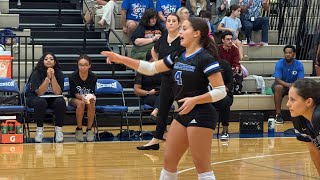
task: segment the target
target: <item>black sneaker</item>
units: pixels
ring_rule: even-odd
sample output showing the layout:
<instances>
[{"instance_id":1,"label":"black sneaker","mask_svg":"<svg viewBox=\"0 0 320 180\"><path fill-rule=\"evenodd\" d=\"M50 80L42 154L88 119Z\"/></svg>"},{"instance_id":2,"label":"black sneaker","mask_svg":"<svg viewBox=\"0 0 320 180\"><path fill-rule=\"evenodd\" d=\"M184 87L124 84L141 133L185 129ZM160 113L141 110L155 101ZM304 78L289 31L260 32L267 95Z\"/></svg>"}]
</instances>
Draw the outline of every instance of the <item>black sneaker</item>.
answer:
<instances>
[{"instance_id":1,"label":"black sneaker","mask_svg":"<svg viewBox=\"0 0 320 180\"><path fill-rule=\"evenodd\" d=\"M229 133L227 132L222 132L221 137L220 135L220 140L223 141L228 141L229 139Z\"/></svg>"},{"instance_id":2,"label":"black sneaker","mask_svg":"<svg viewBox=\"0 0 320 180\"><path fill-rule=\"evenodd\" d=\"M275 123L278 124L283 124L284 123L284 119L282 118L281 114L277 114L275 119Z\"/></svg>"}]
</instances>

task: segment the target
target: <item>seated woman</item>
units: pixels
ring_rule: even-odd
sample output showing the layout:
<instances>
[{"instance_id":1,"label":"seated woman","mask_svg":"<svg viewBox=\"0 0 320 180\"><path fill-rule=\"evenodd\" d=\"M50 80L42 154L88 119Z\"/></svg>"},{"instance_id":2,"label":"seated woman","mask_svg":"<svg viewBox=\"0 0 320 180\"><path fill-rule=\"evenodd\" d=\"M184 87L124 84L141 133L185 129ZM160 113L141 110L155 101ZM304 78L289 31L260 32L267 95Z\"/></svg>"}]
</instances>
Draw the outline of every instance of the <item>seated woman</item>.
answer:
<instances>
[{"instance_id":1,"label":"seated woman","mask_svg":"<svg viewBox=\"0 0 320 180\"><path fill-rule=\"evenodd\" d=\"M234 45L238 48L240 57L240 60L248 60L248 56L243 54L243 47L242 42L238 39L239 33L240 30L242 26L241 22L239 18L240 17L241 9L239 5L235 4L234 4L230 6L230 11L231 12L227 13L227 16L223 18L219 24L218 29L218 31L228 31L232 32L233 36L233 41Z\"/></svg>"},{"instance_id":2,"label":"seated woman","mask_svg":"<svg viewBox=\"0 0 320 180\"><path fill-rule=\"evenodd\" d=\"M96 0L96 14L102 19L97 23L101 26L107 25L107 29L115 29L115 16L118 12L118 7L115 1L116 0Z\"/></svg>"},{"instance_id":3,"label":"seated woman","mask_svg":"<svg viewBox=\"0 0 320 180\"><path fill-rule=\"evenodd\" d=\"M138 27L136 28L131 37L131 41L132 41L134 45L131 52L131 57L133 58L140 59L144 59L146 55L147 51L148 53L154 45L155 43L160 37L164 31L164 28L161 27L160 22L157 11L153 8L148 8L145 12L142 17Z\"/></svg>"},{"instance_id":4,"label":"seated woman","mask_svg":"<svg viewBox=\"0 0 320 180\"><path fill-rule=\"evenodd\" d=\"M85 110L87 110L87 120L88 118L86 134L88 143L94 141L95 136L92 130L93 121L95 116L95 105L96 99L94 95L95 91L96 83L97 79L95 74L90 71L92 61L87 55L83 54L78 59L77 65L79 69L74 72L69 76L70 92L70 98L71 96L70 104L76 108L76 115L77 127L75 131L75 136L76 140L81 142L84 141L82 127L82 122Z\"/></svg>"},{"instance_id":5,"label":"seated woman","mask_svg":"<svg viewBox=\"0 0 320 180\"><path fill-rule=\"evenodd\" d=\"M37 126L35 138L35 142L42 142L44 136L43 131L43 122L45 118L47 108L52 108L54 112L55 120L55 142L63 142L63 135L62 128L64 119L64 115L66 110L66 104L64 99L61 95L64 87L64 76L62 72L59 64L54 54L49 52L43 54L34 70L31 74L28 81L29 87L30 88L26 95L26 100L27 106L34 109L34 118L37 123Z\"/></svg>"},{"instance_id":6,"label":"seated woman","mask_svg":"<svg viewBox=\"0 0 320 180\"><path fill-rule=\"evenodd\" d=\"M161 79L161 74L159 74L152 76L146 76L139 73L137 73L135 80L134 87L134 91L136 95L140 96L142 100L142 104L146 104L150 106L154 107L154 109L151 113L150 118L155 121L159 110L160 97L159 95L160 91ZM149 51L146 56L146 60L150 62L154 61L151 55L151 52Z\"/></svg>"}]
</instances>

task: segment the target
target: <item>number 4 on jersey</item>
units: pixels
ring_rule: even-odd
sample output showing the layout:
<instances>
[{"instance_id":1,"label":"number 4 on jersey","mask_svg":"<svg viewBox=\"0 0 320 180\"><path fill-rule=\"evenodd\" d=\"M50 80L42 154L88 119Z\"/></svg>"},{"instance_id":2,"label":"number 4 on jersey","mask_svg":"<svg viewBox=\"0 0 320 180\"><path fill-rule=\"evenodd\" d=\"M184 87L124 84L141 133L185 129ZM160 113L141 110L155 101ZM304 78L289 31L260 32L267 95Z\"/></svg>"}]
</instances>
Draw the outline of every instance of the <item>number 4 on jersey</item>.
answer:
<instances>
[{"instance_id":1,"label":"number 4 on jersey","mask_svg":"<svg viewBox=\"0 0 320 180\"><path fill-rule=\"evenodd\" d=\"M182 71L177 71L175 74L175 82L176 80L178 85L182 85Z\"/></svg>"}]
</instances>

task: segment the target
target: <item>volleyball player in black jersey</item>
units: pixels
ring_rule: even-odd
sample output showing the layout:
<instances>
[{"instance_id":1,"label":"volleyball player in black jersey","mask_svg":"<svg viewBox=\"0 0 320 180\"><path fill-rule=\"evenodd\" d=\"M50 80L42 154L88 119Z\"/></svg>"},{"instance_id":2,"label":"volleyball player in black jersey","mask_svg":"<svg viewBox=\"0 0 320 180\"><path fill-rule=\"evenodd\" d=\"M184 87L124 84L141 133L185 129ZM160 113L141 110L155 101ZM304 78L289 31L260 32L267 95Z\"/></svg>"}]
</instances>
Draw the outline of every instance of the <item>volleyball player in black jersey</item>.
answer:
<instances>
[{"instance_id":1,"label":"volleyball player in black jersey","mask_svg":"<svg viewBox=\"0 0 320 180\"><path fill-rule=\"evenodd\" d=\"M297 135L297 139L305 142L309 150L311 158L320 176L320 84L313 80L309 79L299 79L293 83L289 90L288 97L289 97L287 105L293 118L292 121Z\"/></svg>"},{"instance_id":2,"label":"volleyball player in black jersey","mask_svg":"<svg viewBox=\"0 0 320 180\"><path fill-rule=\"evenodd\" d=\"M180 32L181 45L187 49L182 52L174 53L161 60L151 63L144 61L135 60L112 52L104 51L100 53L107 56L107 63L115 62L116 63L121 63L142 73L148 75L171 70L172 76L176 82L174 88L174 99L178 100L179 110L179 114L176 119L172 122L166 143L163 168L161 172L160 179L173 180L177 179L177 166L182 155L190 148L194 164L198 173L198 179L203 180L216 180L210 164L211 154L211 147L213 132L216 125L217 118L217 114L211 103L218 101L226 96L226 90L220 71L219 63L215 60L217 56L217 50L212 42L207 36L209 30L206 22L200 18L195 17L183 22ZM208 91L208 82L210 82L214 90Z\"/></svg>"}]
</instances>

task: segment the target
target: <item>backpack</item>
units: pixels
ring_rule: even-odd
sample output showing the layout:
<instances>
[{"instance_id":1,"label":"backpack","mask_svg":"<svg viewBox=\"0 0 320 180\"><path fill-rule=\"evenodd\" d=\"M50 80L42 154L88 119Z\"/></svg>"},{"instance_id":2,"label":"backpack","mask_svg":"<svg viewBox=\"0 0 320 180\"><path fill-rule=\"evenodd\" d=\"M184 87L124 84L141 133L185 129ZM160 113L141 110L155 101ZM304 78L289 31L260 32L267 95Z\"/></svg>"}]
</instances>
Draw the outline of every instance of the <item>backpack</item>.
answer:
<instances>
[{"instance_id":1,"label":"backpack","mask_svg":"<svg viewBox=\"0 0 320 180\"><path fill-rule=\"evenodd\" d=\"M12 30L8 29L4 29L0 31L0 44L5 45L3 46L8 45L12 45L17 43L17 40L16 35Z\"/></svg>"}]
</instances>

